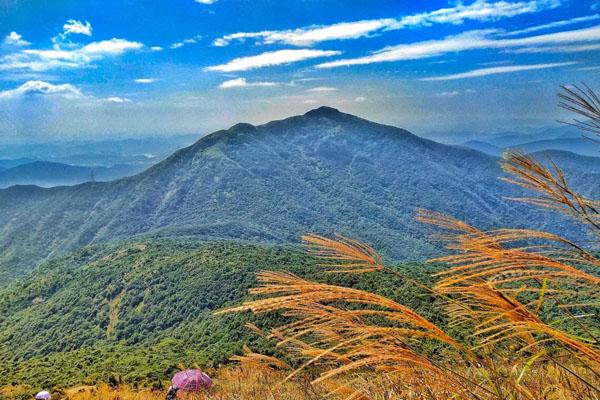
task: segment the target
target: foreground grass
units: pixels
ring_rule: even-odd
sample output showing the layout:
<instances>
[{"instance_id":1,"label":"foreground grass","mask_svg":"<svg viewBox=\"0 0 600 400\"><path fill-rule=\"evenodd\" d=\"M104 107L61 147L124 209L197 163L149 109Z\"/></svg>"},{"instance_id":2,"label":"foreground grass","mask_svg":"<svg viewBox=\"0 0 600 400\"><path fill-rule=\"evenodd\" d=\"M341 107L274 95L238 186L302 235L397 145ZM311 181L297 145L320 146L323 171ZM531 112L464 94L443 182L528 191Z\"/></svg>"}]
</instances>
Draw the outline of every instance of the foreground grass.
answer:
<instances>
[{"instance_id":1,"label":"foreground grass","mask_svg":"<svg viewBox=\"0 0 600 400\"><path fill-rule=\"evenodd\" d=\"M180 397L189 400L253 400L257 399L280 400L302 400L347 399L349 393L342 391L331 395L331 388L323 385L312 385L305 375L286 381L286 373L261 367L256 365L243 365L239 367L227 367L219 370L215 378L215 385L211 390L196 396ZM569 376L560 369L552 366L536 367L523 373L509 364L497 365L499 373L516 378L519 374L524 387L528 387L529 393L525 394L507 387L498 387L499 395L506 399L524 399L528 398L552 400L577 399L598 399L597 393L584 387L580 381ZM463 398L449 393L445 393L427 385L418 388L406 386L405 382L373 379L360 381L362 398L375 399L427 399L446 400ZM112 387L106 384L95 386L78 386L55 394L53 399L75 400L164 400L165 390L135 389L129 386ZM24 387L8 387L0 392L0 398L13 399L31 399L31 389ZM456 372L480 382L485 382L489 377L486 370L481 367L469 370L461 370ZM600 381L595 374L575 369L576 373L586 377L594 385L600 385Z\"/></svg>"},{"instance_id":2,"label":"foreground grass","mask_svg":"<svg viewBox=\"0 0 600 400\"><path fill-rule=\"evenodd\" d=\"M196 396L182 396L181 399L198 400L264 399L277 400L316 400L325 398L324 389L310 384L308 380L300 378L292 381L284 382L285 373L254 366L226 367L218 371L215 377L215 385L211 390ZM165 400L166 390L136 389L125 385L117 387L112 387L106 384L102 384L95 386L78 386L55 393L53 398L69 400ZM23 386L7 387L0 391L0 399L31 399L32 388Z\"/></svg>"}]
</instances>

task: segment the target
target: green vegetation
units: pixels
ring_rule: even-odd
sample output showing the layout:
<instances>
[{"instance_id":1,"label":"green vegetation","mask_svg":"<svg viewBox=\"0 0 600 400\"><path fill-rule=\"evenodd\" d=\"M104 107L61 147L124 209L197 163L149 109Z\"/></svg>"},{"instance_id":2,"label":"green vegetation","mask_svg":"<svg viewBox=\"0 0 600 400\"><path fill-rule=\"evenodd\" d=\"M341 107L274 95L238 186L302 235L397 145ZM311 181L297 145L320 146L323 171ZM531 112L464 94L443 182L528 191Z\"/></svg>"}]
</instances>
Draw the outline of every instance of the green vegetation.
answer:
<instances>
[{"instance_id":1,"label":"green vegetation","mask_svg":"<svg viewBox=\"0 0 600 400\"><path fill-rule=\"evenodd\" d=\"M31 276L12 284L0 292L0 386L25 383L40 387L65 387L78 384L113 381L147 385L158 385L181 365L195 365L212 368L227 361L232 354L241 352L242 343L248 343L254 350L272 352L271 345L243 326L253 317L247 315L212 316L212 311L238 303L247 297L247 290L255 284L255 273L265 268L288 270L302 276L369 289L377 288L383 294L401 299L425 315L436 321L434 305L422 299L423 293L409 283L374 275L360 277L324 275L312 259L297 248L235 244L226 242L214 244L163 240L92 246L42 264ZM401 268L405 273L430 283L431 266L406 265ZM258 320L258 325L276 322L271 315Z\"/></svg>"}]
</instances>

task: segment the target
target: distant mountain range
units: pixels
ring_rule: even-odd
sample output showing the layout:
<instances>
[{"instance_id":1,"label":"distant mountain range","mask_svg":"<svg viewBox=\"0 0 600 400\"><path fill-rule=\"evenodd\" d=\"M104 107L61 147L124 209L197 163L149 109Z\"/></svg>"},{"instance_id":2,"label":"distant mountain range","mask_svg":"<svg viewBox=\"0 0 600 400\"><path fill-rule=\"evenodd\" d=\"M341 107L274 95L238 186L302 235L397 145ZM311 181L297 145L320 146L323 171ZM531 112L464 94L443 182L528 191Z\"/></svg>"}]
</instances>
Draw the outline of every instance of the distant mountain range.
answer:
<instances>
[{"instance_id":1,"label":"distant mountain range","mask_svg":"<svg viewBox=\"0 0 600 400\"><path fill-rule=\"evenodd\" d=\"M72 141L43 143L5 144L0 146L0 159L27 159L31 161L46 161L85 166L110 166L116 164L132 164L136 163L153 164L163 159L176 150L194 143L202 135L175 135L166 137L147 137L123 139L119 140L109 139L94 141Z\"/></svg>"},{"instance_id":2,"label":"distant mountain range","mask_svg":"<svg viewBox=\"0 0 600 400\"><path fill-rule=\"evenodd\" d=\"M584 135L579 129L569 125L560 125L560 126L548 128L536 129L524 132L506 132L492 135L484 140L498 147L514 147L526 143L537 142L547 140L576 139L582 139Z\"/></svg>"},{"instance_id":3,"label":"distant mountain range","mask_svg":"<svg viewBox=\"0 0 600 400\"><path fill-rule=\"evenodd\" d=\"M462 144L463 146L477 150L490 155L497 156L501 155L505 150L510 149L519 150L526 153L530 153L548 150L557 150L570 152L585 156L596 157L600 157L600 145L589 138L582 137L578 138L551 139L520 143L511 145L501 146L502 141L493 141L489 142L478 140L474 140L468 141Z\"/></svg>"},{"instance_id":4,"label":"distant mountain range","mask_svg":"<svg viewBox=\"0 0 600 400\"><path fill-rule=\"evenodd\" d=\"M536 152L546 150L561 150L592 157L600 157L600 145L592 140L587 138L572 138L568 139L562 139L544 140L526 143L514 146L512 147L526 152Z\"/></svg>"},{"instance_id":5,"label":"distant mountain range","mask_svg":"<svg viewBox=\"0 0 600 400\"><path fill-rule=\"evenodd\" d=\"M340 232L366 241L394 260L416 260L438 253L438 244L428 238L426 228L414 221L415 209L422 207L445 212L482 227L505 226L559 229L566 234L581 235L568 222L505 198L520 195L519 189L500 181L498 159L470 149L444 145L418 137L403 129L378 124L325 107L301 115L259 126L240 124L207 136L138 175L106 183L92 182L75 186L44 189L32 186L18 186L0 191L0 282L9 281L27 272L43 259L92 243L107 242L139 235L154 237L195 237L207 240L231 239L255 242L296 242L301 234L308 232L327 234ZM577 186L597 195L597 176L577 174Z\"/></svg>"},{"instance_id":6,"label":"distant mountain range","mask_svg":"<svg viewBox=\"0 0 600 400\"><path fill-rule=\"evenodd\" d=\"M0 159L0 168L4 170L4 169L8 169L19 166L20 165L27 164L35 161L37 161L32 159L26 158L16 158L14 159Z\"/></svg>"},{"instance_id":7,"label":"distant mountain range","mask_svg":"<svg viewBox=\"0 0 600 400\"><path fill-rule=\"evenodd\" d=\"M28 162L11 167L2 167L2 160L0 160L0 188L6 188L15 185L34 185L42 187L50 187L66 185L72 185L92 181L108 181L136 174L146 168L146 165L134 164L129 164L117 165L109 167L91 167L77 166L51 162L41 161Z\"/></svg>"},{"instance_id":8,"label":"distant mountain range","mask_svg":"<svg viewBox=\"0 0 600 400\"><path fill-rule=\"evenodd\" d=\"M431 139L447 144L459 145L477 150L493 156L499 156L507 149L518 149L524 152L528 153L546 150L558 150L567 151L585 156L600 157L600 146L591 139L587 138L582 132L571 126L564 126L519 132L504 132L492 134L483 134L479 132L455 132L435 133L425 136Z\"/></svg>"},{"instance_id":9,"label":"distant mountain range","mask_svg":"<svg viewBox=\"0 0 600 400\"><path fill-rule=\"evenodd\" d=\"M595 157L581 156L567 151L553 150L546 150L532 153L532 156L541 161L546 163L550 168L551 166L550 161L560 168L570 171L573 179L577 179L581 174L600 173L600 157Z\"/></svg>"},{"instance_id":10,"label":"distant mountain range","mask_svg":"<svg viewBox=\"0 0 600 400\"><path fill-rule=\"evenodd\" d=\"M135 139L43 143L0 146L0 189L15 185L34 185L44 187L71 185L92 181L109 181L138 173L164 159L175 151L196 141L201 135L178 135L165 137L150 137Z\"/></svg>"}]
</instances>

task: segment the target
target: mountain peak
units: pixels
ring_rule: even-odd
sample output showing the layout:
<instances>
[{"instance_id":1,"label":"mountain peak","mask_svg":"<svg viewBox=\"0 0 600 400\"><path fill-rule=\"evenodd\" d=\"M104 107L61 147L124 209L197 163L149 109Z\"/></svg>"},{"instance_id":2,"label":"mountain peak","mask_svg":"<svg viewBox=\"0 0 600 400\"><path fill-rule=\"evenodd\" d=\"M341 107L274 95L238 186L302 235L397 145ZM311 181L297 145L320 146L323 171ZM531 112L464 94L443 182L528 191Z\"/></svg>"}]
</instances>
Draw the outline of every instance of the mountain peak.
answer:
<instances>
[{"instance_id":1,"label":"mountain peak","mask_svg":"<svg viewBox=\"0 0 600 400\"><path fill-rule=\"evenodd\" d=\"M304 114L305 116L310 117L330 117L339 116L342 114L338 109L326 106L322 106L315 109L311 110Z\"/></svg>"},{"instance_id":2,"label":"mountain peak","mask_svg":"<svg viewBox=\"0 0 600 400\"><path fill-rule=\"evenodd\" d=\"M256 130L256 128L254 125L247 123L240 123L233 125L230 129L231 131L246 132L250 132Z\"/></svg>"}]
</instances>

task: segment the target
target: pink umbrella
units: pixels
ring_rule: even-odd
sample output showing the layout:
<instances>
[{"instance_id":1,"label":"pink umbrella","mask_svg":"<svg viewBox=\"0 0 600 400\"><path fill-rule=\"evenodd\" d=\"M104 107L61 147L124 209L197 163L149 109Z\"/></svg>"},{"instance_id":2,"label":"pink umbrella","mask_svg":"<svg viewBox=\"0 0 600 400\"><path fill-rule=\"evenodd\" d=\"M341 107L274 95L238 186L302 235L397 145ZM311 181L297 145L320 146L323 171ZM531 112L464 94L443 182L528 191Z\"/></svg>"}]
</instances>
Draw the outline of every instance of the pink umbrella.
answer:
<instances>
[{"instance_id":1,"label":"pink umbrella","mask_svg":"<svg viewBox=\"0 0 600 400\"><path fill-rule=\"evenodd\" d=\"M47 400L51 399L51 396L49 392L47 391L40 391L35 397L36 400Z\"/></svg>"},{"instance_id":2,"label":"pink umbrella","mask_svg":"<svg viewBox=\"0 0 600 400\"><path fill-rule=\"evenodd\" d=\"M212 385L212 381L208 375L201 371L196 369L190 369L176 373L172 379L172 383L173 387L179 390L187 392L197 392L203 389L209 389Z\"/></svg>"}]
</instances>

